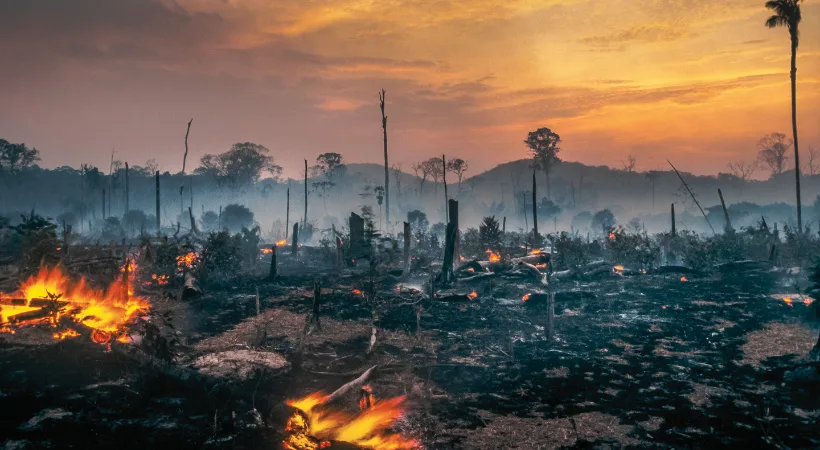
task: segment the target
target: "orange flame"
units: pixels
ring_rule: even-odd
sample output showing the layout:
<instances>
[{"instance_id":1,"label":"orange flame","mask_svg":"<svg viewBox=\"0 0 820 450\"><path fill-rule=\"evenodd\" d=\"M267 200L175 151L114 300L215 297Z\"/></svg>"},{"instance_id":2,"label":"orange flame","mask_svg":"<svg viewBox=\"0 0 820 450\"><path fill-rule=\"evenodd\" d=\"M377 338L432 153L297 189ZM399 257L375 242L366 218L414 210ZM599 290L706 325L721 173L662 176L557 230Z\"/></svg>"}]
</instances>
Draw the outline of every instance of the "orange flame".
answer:
<instances>
[{"instance_id":1,"label":"orange flame","mask_svg":"<svg viewBox=\"0 0 820 450\"><path fill-rule=\"evenodd\" d=\"M793 302L791 298L789 297L784 297L783 300L788 306L793 307Z\"/></svg>"},{"instance_id":2,"label":"orange flame","mask_svg":"<svg viewBox=\"0 0 820 450\"><path fill-rule=\"evenodd\" d=\"M616 239L616 235L614 233L610 232L609 234L609 238L610 240L614 240Z\"/></svg>"},{"instance_id":3,"label":"orange flame","mask_svg":"<svg viewBox=\"0 0 820 450\"><path fill-rule=\"evenodd\" d=\"M355 295L361 295L364 293L361 290L357 289L353 289L352 292Z\"/></svg>"},{"instance_id":4,"label":"orange flame","mask_svg":"<svg viewBox=\"0 0 820 450\"><path fill-rule=\"evenodd\" d=\"M534 249L531 251L531 255L537 255L542 253L542 250L540 249Z\"/></svg>"},{"instance_id":5,"label":"orange flame","mask_svg":"<svg viewBox=\"0 0 820 450\"><path fill-rule=\"evenodd\" d=\"M264 247L260 249L260 250L262 254L269 254L273 252L272 248Z\"/></svg>"},{"instance_id":6,"label":"orange flame","mask_svg":"<svg viewBox=\"0 0 820 450\"><path fill-rule=\"evenodd\" d=\"M618 274L623 274L624 268L624 267L620 265L617 265L613 267L613 271Z\"/></svg>"},{"instance_id":7,"label":"orange flame","mask_svg":"<svg viewBox=\"0 0 820 450\"><path fill-rule=\"evenodd\" d=\"M683 275L680 279L681 282L686 282L689 280L684 276Z\"/></svg>"},{"instance_id":8,"label":"orange flame","mask_svg":"<svg viewBox=\"0 0 820 450\"><path fill-rule=\"evenodd\" d=\"M324 404L328 397L321 393L314 393L300 399L287 400L286 404L298 410L289 418L286 429L289 434L283 443L286 450L315 450L330 446L329 440L343 441L365 448L391 450L404 450L418 448L419 444L416 440L407 439L397 434L391 434L387 430L397 418L401 417L403 410L399 405L405 400L404 396L378 402L372 395L372 390L368 384L362 388L362 397L359 402L360 412L354 416L341 412L331 410Z\"/></svg>"},{"instance_id":9,"label":"orange flame","mask_svg":"<svg viewBox=\"0 0 820 450\"><path fill-rule=\"evenodd\" d=\"M500 255L497 254L492 251L492 250L489 249L484 252L489 254L489 261L494 262L500 261L501 259Z\"/></svg>"},{"instance_id":10,"label":"orange flame","mask_svg":"<svg viewBox=\"0 0 820 450\"><path fill-rule=\"evenodd\" d=\"M283 239L279 241L274 245L279 246L285 246L287 242L285 241L287 240Z\"/></svg>"},{"instance_id":11,"label":"orange flame","mask_svg":"<svg viewBox=\"0 0 820 450\"><path fill-rule=\"evenodd\" d=\"M474 291L468 294L467 293L467 297L471 300L473 300L478 297L478 296L477 292Z\"/></svg>"},{"instance_id":12,"label":"orange flame","mask_svg":"<svg viewBox=\"0 0 820 450\"><path fill-rule=\"evenodd\" d=\"M55 328L61 317L67 316L92 329L92 340L99 343L109 343L113 337L124 335L127 324L151 307L147 299L133 295L133 283L136 265L130 262L121 268L122 273L128 272L128 277L118 277L105 291L88 287L83 279L73 283L60 267L52 268L41 268L39 272L23 282L18 291L10 295L0 294L0 331L13 332L13 327L37 324L49 324ZM54 339L64 339L78 336L77 332L63 331L53 334ZM15 304L9 304L12 299L22 299Z\"/></svg>"},{"instance_id":13,"label":"orange flame","mask_svg":"<svg viewBox=\"0 0 820 450\"><path fill-rule=\"evenodd\" d=\"M193 264L195 263L197 256L195 252L190 252L186 254L176 257L178 271L181 271L185 269L189 269L193 268Z\"/></svg>"},{"instance_id":14,"label":"orange flame","mask_svg":"<svg viewBox=\"0 0 820 450\"><path fill-rule=\"evenodd\" d=\"M529 300L531 295L529 292L522 297L522 301L525 302Z\"/></svg>"}]
</instances>

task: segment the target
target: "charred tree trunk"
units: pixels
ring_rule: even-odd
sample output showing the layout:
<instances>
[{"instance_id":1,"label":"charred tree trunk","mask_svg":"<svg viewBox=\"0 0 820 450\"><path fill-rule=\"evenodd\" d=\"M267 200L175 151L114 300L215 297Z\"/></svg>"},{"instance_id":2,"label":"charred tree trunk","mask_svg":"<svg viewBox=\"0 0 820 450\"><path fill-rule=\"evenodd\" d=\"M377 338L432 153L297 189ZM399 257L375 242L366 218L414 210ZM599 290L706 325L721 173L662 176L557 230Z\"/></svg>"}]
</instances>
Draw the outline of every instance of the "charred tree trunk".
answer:
<instances>
[{"instance_id":1,"label":"charred tree trunk","mask_svg":"<svg viewBox=\"0 0 820 450\"><path fill-rule=\"evenodd\" d=\"M289 217L290 195L290 187L289 185L287 189L286 200L286 212L285 233L285 240L287 240L289 236L288 237L289 231Z\"/></svg>"},{"instance_id":2,"label":"charred tree trunk","mask_svg":"<svg viewBox=\"0 0 820 450\"><path fill-rule=\"evenodd\" d=\"M68 226L64 225L64 239L63 246L64 244L64 249L65 260L68 261L70 260L70 248L71 240L72 228L69 224Z\"/></svg>"},{"instance_id":3,"label":"charred tree trunk","mask_svg":"<svg viewBox=\"0 0 820 450\"><path fill-rule=\"evenodd\" d=\"M403 275L408 276L410 273L410 264L411 260L410 258L411 232L411 228L408 222L403 222L404 232L403 230L404 238L404 266Z\"/></svg>"},{"instance_id":4,"label":"charred tree trunk","mask_svg":"<svg viewBox=\"0 0 820 450\"><path fill-rule=\"evenodd\" d=\"M190 207L188 208L189 212L189 215L191 228L191 232L194 234L198 234L198 231L196 226L196 222L192 212L192 208Z\"/></svg>"},{"instance_id":5,"label":"charred tree trunk","mask_svg":"<svg viewBox=\"0 0 820 450\"><path fill-rule=\"evenodd\" d=\"M365 224L363 218L357 214L352 212L349 219L350 235L349 252L348 256L349 260L354 260L362 255L366 247L364 232Z\"/></svg>"},{"instance_id":6,"label":"charred tree trunk","mask_svg":"<svg viewBox=\"0 0 820 450\"><path fill-rule=\"evenodd\" d=\"M725 219L725 225L724 229L726 233L730 233L734 231L734 230L731 224L730 217L728 213L722 193L721 189L718 189L719 196L720 198L721 204Z\"/></svg>"},{"instance_id":7,"label":"charred tree trunk","mask_svg":"<svg viewBox=\"0 0 820 450\"><path fill-rule=\"evenodd\" d=\"M547 319L546 336L548 341L552 341L554 332L555 302L555 292L550 291L548 298L547 309Z\"/></svg>"},{"instance_id":8,"label":"charred tree trunk","mask_svg":"<svg viewBox=\"0 0 820 450\"><path fill-rule=\"evenodd\" d=\"M671 235L674 236L676 235L676 225L675 212L674 203L672 203L671 206Z\"/></svg>"},{"instance_id":9,"label":"charred tree trunk","mask_svg":"<svg viewBox=\"0 0 820 450\"><path fill-rule=\"evenodd\" d=\"M277 246L275 243L271 248L271 264L270 268L269 277L272 280L276 278L277 274Z\"/></svg>"},{"instance_id":10,"label":"charred tree trunk","mask_svg":"<svg viewBox=\"0 0 820 450\"><path fill-rule=\"evenodd\" d=\"M102 190L102 216L103 222L106 218L106 191L104 187Z\"/></svg>"},{"instance_id":11,"label":"charred tree trunk","mask_svg":"<svg viewBox=\"0 0 820 450\"><path fill-rule=\"evenodd\" d=\"M389 176L388 153L388 144L386 127L387 123L387 117L385 114L385 99L386 93L383 88L380 93L380 105L382 117L383 138L384 154L384 163L385 181L384 185L385 195L385 211L386 223L389 224L390 205L389 188Z\"/></svg>"},{"instance_id":12,"label":"charred tree trunk","mask_svg":"<svg viewBox=\"0 0 820 450\"><path fill-rule=\"evenodd\" d=\"M671 166L678 176L684 186L699 209L710 228L714 235L716 233L709 220L706 214L702 208L699 202L685 181L680 173L669 160L667 160Z\"/></svg>"},{"instance_id":13,"label":"charred tree trunk","mask_svg":"<svg viewBox=\"0 0 820 450\"><path fill-rule=\"evenodd\" d=\"M156 212L156 220L157 236L160 236L161 210L160 195L160 180L159 176L160 172L157 170L155 173L155 194L156 200L155 204Z\"/></svg>"},{"instance_id":14,"label":"charred tree trunk","mask_svg":"<svg viewBox=\"0 0 820 450\"><path fill-rule=\"evenodd\" d=\"M536 177L535 170L533 170L532 181L532 197L533 205L532 209L533 223L533 249L538 245L539 239L537 213L537 204Z\"/></svg>"},{"instance_id":15,"label":"charred tree trunk","mask_svg":"<svg viewBox=\"0 0 820 450\"><path fill-rule=\"evenodd\" d=\"M129 165L127 161L125 164L125 211L124 216L130 211L129 180Z\"/></svg>"},{"instance_id":16,"label":"charred tree trunk","mask_svg":"<svg viewBox=\"0 0 820 450\"><path fill-rule=\"evenodd\" d=\"M303 228L306 228L307 223L308 203L308 162L306 158L304 161L305 172L304 173L304 209Z\"/></svg>"},{"instance_id":17,"label":"charred tree trunk","mask_svg":"<svg viewBox=\"0 0 820 450\"><path fill-rule=\"evenodd\" d=\"M449 201L447 185L446 178L446 161L444 153L442 156L442 177L444 189L445 203L445 216L449 218Z\"/></svg>"},{"instance_id":18,"label":"charred tree trunk","mask_svg":"<svg viewBox=\"0 0 820 450\"><path fill-rule=\"evenodd\" d=\"M184 188L184 177L188 151L188 139L191 126L193 118L191 119L187 125L186 133L185 138L185 151L183 159L182 176L181 182L179 190L180 198L180 214L182 214L184 206L183 194Z\"/></svg>"},{"instance_id":19,"label":"charred tree trunk","mask_svg":"<svg viewBox=\"0 0 820 450\"><path fill-rule=\"evenodd\" d=\"M453 264L456 235L458 228L458 202L455 200L449 200L449 221L447 225L445 239L445 250L441 276L442 283L445 285L453 278Z\"/></svg>"},{"instance_id":20,"label":"charred tree trunk","mask_svg":"<svg viewBox=\"0 0 820 450\"><path fill-rule=\"evenodd\" d=\"M299 226L298 222L293 224L293 229L292 240L291 253L293 257L297 256L298 244L298 230Z\"/></svg>"}]
</instances>

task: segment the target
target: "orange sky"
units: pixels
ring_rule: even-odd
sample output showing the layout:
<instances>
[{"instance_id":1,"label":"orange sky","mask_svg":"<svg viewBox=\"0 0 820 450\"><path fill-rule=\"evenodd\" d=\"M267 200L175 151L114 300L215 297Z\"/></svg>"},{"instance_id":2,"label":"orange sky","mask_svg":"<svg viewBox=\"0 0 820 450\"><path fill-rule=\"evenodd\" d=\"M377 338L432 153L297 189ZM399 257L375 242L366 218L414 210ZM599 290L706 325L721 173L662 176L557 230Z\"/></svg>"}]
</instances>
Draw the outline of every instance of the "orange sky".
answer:
<instances>
[{"instance_id":1,"label":"orange sky","mask_svg":"<svg viewBox=\"0 0 820 450\"><path fill-rule=\"evenodd\" d=\"M440 0L162 0L28 0L0 2L0 99L0 137L38 147L46 167L89 162L106 168L112 147L133 166L154 157L164 170L180 170L186 122L194 117L190 141L189 168L202 154L224 151L234 142L251 141L267 146L289 176L297 176L304 157L312 162L320 152L340 151L349 162L382 162L378 91L386 88L391 162L400 162L408 172L413 162L443 153L469 161L469 175L527 155L522 142L528 131L546 125L564 137L562 158L594 165L619 166L629 153L637 156L639 170L663 168L668 156L681 170L712 174L726 170L726 162L753 159L759 137L774 130L790 135L788 34L785 29L769 30L762 25L768 15L762 0L484 0L452 2ZM804 1L798 67L798 113L801 148L820 147L820 0Z\"/></svg>"}]
</instances>

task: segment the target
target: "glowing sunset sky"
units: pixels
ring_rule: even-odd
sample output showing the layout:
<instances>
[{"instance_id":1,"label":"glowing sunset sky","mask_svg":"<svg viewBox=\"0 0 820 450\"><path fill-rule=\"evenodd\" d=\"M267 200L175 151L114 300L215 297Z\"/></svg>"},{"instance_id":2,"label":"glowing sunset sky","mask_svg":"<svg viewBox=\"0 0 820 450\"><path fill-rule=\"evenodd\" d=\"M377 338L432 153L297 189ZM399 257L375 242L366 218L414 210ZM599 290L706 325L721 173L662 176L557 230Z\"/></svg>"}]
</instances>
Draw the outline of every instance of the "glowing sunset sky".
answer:
<instances>
[{"instance_id":1,"label":"glowing sunset sky","mask_svg":"<svg viewBox=\"0 0 820 450\"><path fill-rule=\"evenodd\" d=\"M391 162L400 162L408 172L412 162L437 155L460 156L470 163L469 175L527 155L522 142L528 131L546 125L564 137L562 158L594 165L619 166L629 153L637 156L639 170L663 167L668 156L681 170L712 174L726 170L727 161L753 159L759 137L774 130L791 135L788 31L766 29L764 0L460 0L271 0L0 0L0 137L40 148L44 167L90 163L107 168L111 149L133 165L154 157L164 170L180 170L186 122L194 117L190 140L189 168L204 154L225 151L233 142L250 141L266 145L289 176L297 177L302 161L328 151L342 152L348 162L383 162L378 91L386 88ZM820 147L820 0L804 1L798 62L798 113L801 148Z\"/></svg>"}]
</instances>

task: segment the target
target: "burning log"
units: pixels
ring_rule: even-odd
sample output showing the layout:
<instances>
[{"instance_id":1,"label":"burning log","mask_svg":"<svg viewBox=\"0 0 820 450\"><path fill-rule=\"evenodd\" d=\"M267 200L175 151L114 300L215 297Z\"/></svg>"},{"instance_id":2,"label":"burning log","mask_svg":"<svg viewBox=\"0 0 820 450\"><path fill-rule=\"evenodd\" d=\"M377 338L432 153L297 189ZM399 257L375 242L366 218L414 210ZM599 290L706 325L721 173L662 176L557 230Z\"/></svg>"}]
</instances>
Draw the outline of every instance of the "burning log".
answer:
<instances>
[{"instance_id":1,"label":"burning log","mask_svg":"<svg viewBox=\"0 0 820 450\"><path fill-rule=\"evenodd\" d=\"M357 378L345 384L326 397L324 403L327 404L331 403L339 399L347 393L361 387L371 376L378 366L377 364L368 369Z\"/></svg>"},{"instance_id":2,"label":"burning log","mask_svg":"<svg viewBox=\"0 0 820 450\"><path fill-rule=\"evenodd\" d=\"M474 260L469 261L464 263L457 268L456 273L461 274L471 274L469 275L476 274L486 272L485 267L481 265L478 261Z\"/></svg>"}]
</instances>

